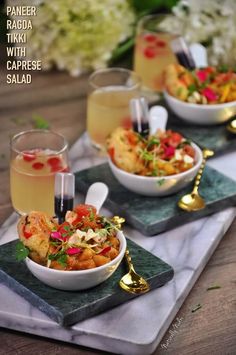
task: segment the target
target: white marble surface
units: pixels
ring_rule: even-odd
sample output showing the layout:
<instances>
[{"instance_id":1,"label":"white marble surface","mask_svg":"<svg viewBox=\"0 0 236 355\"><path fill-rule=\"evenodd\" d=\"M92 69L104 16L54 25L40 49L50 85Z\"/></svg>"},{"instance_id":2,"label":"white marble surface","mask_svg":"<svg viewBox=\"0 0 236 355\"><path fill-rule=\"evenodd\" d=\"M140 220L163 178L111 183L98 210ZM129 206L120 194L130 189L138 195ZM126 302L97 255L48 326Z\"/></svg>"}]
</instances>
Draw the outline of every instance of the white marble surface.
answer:
<instances>
[{"instance_id":1,"label":"white marble surface","mask_svg":"<svg viewBox=\"0 0 236 355\"><path fill-rule=\"evenodd\" d=\"M135 354L146 355L154 351L201 272L223 236L232 222L236 214L236 208L229 208L221 212L194 222L189 223L155 237L147 237L128 226L124 230L128 237L143 247L172 265L175 271L174 279L164 286L102 314L79 323L69 328L62 328L19 296L4 286L0 284L0 326L25 332L39 335L121 354ZM76 143L71 152L72 167L74 171L88 167L102 162L104 158L93 158L94 151L90 149L85 140ZM232 153L210 161L209 165L221 171L230 177L236 179L236 167L232 162L236 157L236 153ZM17 217L13 214L1 229L0 234L0 240L1 244L16 238L15 224ZM103 213L110 213L105 209Z\"/></svg>"}]
</instances>

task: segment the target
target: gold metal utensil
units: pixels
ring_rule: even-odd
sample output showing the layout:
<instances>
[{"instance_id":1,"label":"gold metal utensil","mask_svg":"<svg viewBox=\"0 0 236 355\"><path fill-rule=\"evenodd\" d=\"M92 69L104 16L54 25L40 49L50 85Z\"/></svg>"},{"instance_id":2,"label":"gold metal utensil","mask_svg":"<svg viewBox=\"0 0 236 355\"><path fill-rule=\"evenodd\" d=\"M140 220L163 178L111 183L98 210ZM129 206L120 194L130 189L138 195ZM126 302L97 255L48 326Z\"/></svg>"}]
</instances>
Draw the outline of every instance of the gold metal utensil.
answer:
<instances>
[{"instance_id":1,"label":"gold metal utensil","mask_svg":"<svg viewBox=\"0 0 236 355\"><path fill-rule=\"evenodd\" d=\"M121 229L122 225L125 221L125 219L123 217L115 216L112 218L112 221L118 229Z\"/></svg>"},{"instance_id":2,"label":"gold metal utensil","mask_svg":"<svg viewBox=\"0 0 236 355\"><path fill-rule=\"evenodd\" d=\"M199 194L198 190L203 172L206 163L206 159L214 155L213 151L208 149L204 149L203 152L203 160L201 166L195 179L194 186L192 192L189 194L184 195L178 202L178 206L182 209L189 212L199 210L205 207L205 202L203 198Z\"/></svg>"},{"instance_id":3,"label":"gold metal utensil","mask_svg":"<svg viewBox=\"0 0 236 355\"><path fill-rule=\"evenodd\" d=\"M231 121L226 125L226 129L231 133L236 134L236 119L234 119Z\"/></svg>"},{"instance_id":4,"label":"gold metal utensil","mask_svg":"<svg viewBox=\"0 0 236 355\"><path fill-rule=\"evenodd\" d=\"M125 255L127 263L129 268L129 272L122 277L119 283L120 287L126 291L130 293L137 294L145 293L149 291L150 287L147 281L141 276L136 273L128 250L126 249Z\"/></svg>"}]
</instances>

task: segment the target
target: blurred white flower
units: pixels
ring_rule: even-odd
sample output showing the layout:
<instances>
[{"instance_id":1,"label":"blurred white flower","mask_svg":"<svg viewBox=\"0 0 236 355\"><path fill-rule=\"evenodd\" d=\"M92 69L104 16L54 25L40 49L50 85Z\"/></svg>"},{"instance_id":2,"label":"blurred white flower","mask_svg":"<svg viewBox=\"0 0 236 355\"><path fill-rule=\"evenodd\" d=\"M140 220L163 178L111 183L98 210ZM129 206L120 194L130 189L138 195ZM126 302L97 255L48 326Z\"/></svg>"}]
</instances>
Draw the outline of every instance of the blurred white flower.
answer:
<instances>
[{"instance_id":1,"label":"blurred white flower","mask_svg":"<svg viewBox=\"0 0 236 355\"><path fill-rule=\"evenodd\" d=\"M83 71L105 67L111 57L113 51L119 43L127 38L132 34L135 15L133 10L130 5L129 0L104 0L100 1L92 0L33 0L24 2L38 7L37 16L28 18L32 20L33 26L33 30L28 31L27 51L27 58L42 60L42 65L43 69L48 69L54 66L60 69L68 70L71 75L77 76ZM16 5L20 0L8 0L8 3Z\"/></svg>"},{"instance_id":2,"label":"blurred white flower","mask_svg":"<svg viewBox=\"0 0 236 355\"><path fill-rule=\"evenodd\" d=\"M236 63L236 0L200 0L196 1L192 0L181 0L172 10L173 14L168 16L162 24L163 29L172 31L181 35L185 38L188 43L200 42L206 46L208 54L208 60L210 65L227 65L235 67Z\"/></svg>"}]
</instances>

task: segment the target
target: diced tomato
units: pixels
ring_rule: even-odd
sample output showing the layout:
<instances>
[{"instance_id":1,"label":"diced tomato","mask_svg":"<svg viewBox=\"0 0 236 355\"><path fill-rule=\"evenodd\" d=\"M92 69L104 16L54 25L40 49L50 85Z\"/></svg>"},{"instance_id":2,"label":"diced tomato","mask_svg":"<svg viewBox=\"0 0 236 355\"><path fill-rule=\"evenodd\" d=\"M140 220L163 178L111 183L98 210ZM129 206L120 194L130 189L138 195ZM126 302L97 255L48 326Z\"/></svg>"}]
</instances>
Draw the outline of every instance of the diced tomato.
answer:
<instances>
[{"instance_id":1,"label":"diced tomato","mask_svg":"<svg viewBox=\"0 0 236 355\"><path fill-rule=\"evenodd\" d=\"M128 140L131 145L135 145L137 142L137 137L135 133L133 131L129 130L126 132L126 136Z\"/></svg>"},{"instance_id":2,"label":"diced tomato","mask_svg":"<svg viewBox=\"0 0 236 355\"><path fill-rule=\"evenodd\" d=\"M186 154L193 158L194 158L195 154L194 148L193 147L189 145L185 145L183 149L183 150L185 153Z\"/></svg>"},{"instance_id":3,"label":"diced tomato","mask_svg":"<svg viewBox=\"0 0 236 355\"><path fill-rule=\"evenodd\" d=\"M172 147L177 147L180 143L183 137L182 136L182 135L176 132L172 132L170 137L169 140L170 145L174 146Z\"/></svg>"},{"instance_id":4,"label":"diced tomato","mask_svg":"<svg viewBox=\"0 0 236 355\"><path fill-rule=\"evenodd\" d=\"M98 228L99 228L99 226L96 221L97 220L92 220L88 217L83 217L82 221L83 223L83 227L86 228L90 228L94 230Z\"/></svg>"},{"instance_id":5,"label":"diced tomato","mask_svg":"<svg viewBox=\"0 0 236 355\"><path fill-rule=\"evenodd\" d=\"M67 234L69 230L70 226L70 224L66 221L64 222L58 226L57 232L58 232L62 235Z\"/></svg>"},{"instance_id":6,"label":"diced tomato","mask_svg":"<svg viewBox=\"0 0 236 355\"><path fill-rule=\"evenodd\" d=\"M156 49L152 47L147 47L143 50L145 51L143 52L145 57L149 59L153 59L156 55Z\"/></svg>"},{"instance_id":7,"label":"diced tomato","mask_svg":"<svg viewBox=\"0 0 236 355\"><path fill-rule=\"evenodd\" d=\"M114 147L110 147L108 150L108 153L113 162L114 162L114 157L115 151Z\"/></svg>"},{"instance_id":8,"label":"diced tomato","mask_svg":"<svg viewBox=\"0 0 236 355\"><path fill-rule=\"evenodd\" d=\"M30 238L32 235L31 231L30 233L28 226L27 228L27 225L24 225L23 228L23 234L26 239Z\"/></svg>"},{"instance_id":9,"label":"diced tomato","mask_svg":"<svg viewBox=\"0 0 236 355\"><path fill-rule=\"evenodd\" d=\"M43 169L44 165L43 163L39 162L34 162L36 163L32 164L32 168L36 170L40 170Z\"/></svg>"},{"instance_id":10,"label":"diced tomato","mask_svg":"<svg viewBox=\"0 0 236 355\"><path fill-rule=\"evenodd\" d=\"M85 204L80 204L76 206L75 205L74 212L78 213L77 214L77 220L80 221L81 221L83 217L90 216L92 214L96 215L97 210L96 209L94 206Z\"/></svg>"}]
</instances>

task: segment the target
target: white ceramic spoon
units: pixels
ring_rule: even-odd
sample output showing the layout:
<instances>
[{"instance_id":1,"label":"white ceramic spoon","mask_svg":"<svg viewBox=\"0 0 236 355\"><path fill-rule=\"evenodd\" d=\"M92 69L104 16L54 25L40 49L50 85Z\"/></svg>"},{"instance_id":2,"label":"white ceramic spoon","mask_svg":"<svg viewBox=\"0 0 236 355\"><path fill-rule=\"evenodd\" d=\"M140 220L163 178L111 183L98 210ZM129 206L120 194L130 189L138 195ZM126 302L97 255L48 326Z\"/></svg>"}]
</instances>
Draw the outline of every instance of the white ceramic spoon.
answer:
<instances>
[{"instance_id":1,"label":"white ceramic spoon","mask_svg":"<svg viewBox=\"0 0 236 355\"><path fill-rule=\"evenodd\" d=\"M207 52L205 47L199 43L194 43L189 46L189 49L191 53L197 68L206 67L208 66Z\"/></svg>"},{"instance_id":2,"label":"white ceramic spoon","mask_svg":"<svg viewBox=\"0 0 236 355\"><path fill-rule=\"evenodd\" d=\"M159 129L165 132L167 123L168 117L168 113L167 111L164 107L156 105L156 106L151 107L150 111L149 112L149 133L150 135L154 135L158 129Z\"/></svg>"},{"instance_id":3,"label":"white ceramic spoon","mask_svg":"<svg viewBox=\"0 0 236 355\"><path fill-rule=\"evenodd\" d=\"M107 197L108 193L108 186L105 184L101 182L96 182L89 187L85 200L85 204L88 204L93 206L96 207L97 212L99 212L99 211Z\"/></svg>"}]
</instances>

